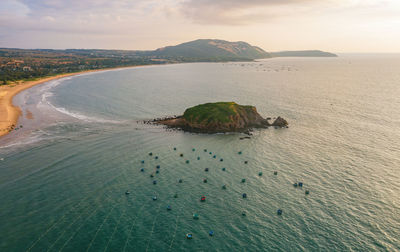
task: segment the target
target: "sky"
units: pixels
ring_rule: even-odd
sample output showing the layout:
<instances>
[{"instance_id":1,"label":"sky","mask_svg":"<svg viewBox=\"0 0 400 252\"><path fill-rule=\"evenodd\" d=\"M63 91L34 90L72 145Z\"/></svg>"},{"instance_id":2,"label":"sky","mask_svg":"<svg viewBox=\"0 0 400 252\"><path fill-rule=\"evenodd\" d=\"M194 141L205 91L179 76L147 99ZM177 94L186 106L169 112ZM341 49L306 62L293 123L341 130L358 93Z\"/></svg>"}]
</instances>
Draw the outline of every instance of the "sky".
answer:
<instances>
[{"instance_id":1,"label":"sky","mask_svg":"<svg viewBox=\"0 0 400 252\"><path fill-rule=\"evenodd\" d=\"M337 53L346 52L361 52L380 53L400 52L400 0L0 0L0 47L25 48L51 48L55 49L76 48L89 48L140 50L147 50L181 43L201 38L221 39L231 41L245 41L269 51L318 49Z\"/></svg>"}]
</instances>

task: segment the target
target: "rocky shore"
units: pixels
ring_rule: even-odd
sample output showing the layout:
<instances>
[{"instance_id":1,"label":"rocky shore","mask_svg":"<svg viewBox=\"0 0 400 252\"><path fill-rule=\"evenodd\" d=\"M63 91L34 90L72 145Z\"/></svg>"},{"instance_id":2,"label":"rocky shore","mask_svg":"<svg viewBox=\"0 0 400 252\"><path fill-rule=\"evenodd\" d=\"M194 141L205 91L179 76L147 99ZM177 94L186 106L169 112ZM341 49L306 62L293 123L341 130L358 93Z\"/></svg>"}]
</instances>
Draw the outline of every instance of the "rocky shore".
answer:
<instances>
[{"instance_id":1,"label":"rocky shore","mask_svg":"<svg viewBox=\"0 0 400 252\"><path fill-rule=\"evenodd\" d=\"M186 109L183 115L154 119L149 121L145 121L145 123L158 124L164 125L170 128L174 128L189 132L202 133L215 133L236 132L249 133L254 128L262 128L275 127L284 128L288 127L288 123L283 117L277 117L272 123L270 122L271 118L265 118L261 117L254 106L247 106L239 105L233 102L219 102L215 103L209 103L203 104L190 108Z\"/></svg>"}]
</instances>

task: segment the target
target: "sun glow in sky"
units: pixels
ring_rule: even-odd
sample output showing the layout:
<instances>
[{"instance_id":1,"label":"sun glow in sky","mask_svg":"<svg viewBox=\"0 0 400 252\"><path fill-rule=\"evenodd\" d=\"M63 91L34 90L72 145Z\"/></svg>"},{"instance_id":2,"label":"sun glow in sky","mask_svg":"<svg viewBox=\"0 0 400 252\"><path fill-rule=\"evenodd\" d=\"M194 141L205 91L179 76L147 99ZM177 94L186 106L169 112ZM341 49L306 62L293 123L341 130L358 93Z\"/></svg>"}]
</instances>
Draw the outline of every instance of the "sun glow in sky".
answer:
<instances>
[{"instance_id":1,"label":"sun glow in sky","mask_svg":"<svg viewBox=\"0 0 400 252\"><path fill-rule=\"evenodd\" d=\"M0 0L0 47L37 48L93 48L116 49L153 49L167 45L171 45L200 38L215 38L233 41L245 41L261 47L267 51L317 49L335 52L400 52L400 0L245 0L112 0Z\"/></svg>"}]
</instances>

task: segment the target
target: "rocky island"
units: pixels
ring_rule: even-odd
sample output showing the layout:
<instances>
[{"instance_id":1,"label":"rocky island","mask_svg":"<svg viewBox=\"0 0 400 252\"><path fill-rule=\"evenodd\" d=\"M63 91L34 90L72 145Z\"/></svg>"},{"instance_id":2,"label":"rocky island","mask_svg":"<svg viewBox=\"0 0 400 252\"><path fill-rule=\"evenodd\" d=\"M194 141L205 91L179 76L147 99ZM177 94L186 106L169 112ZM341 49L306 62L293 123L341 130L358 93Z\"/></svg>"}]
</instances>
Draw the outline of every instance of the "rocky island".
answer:
<instances>
[{"instance_id":1,"label":"rocky island","mask_svg":"<svg viewBox=\"0 0 400 252\"><path fill-rule=\"evenodd\" d=\"M218 102L214 103L208 103L199 105L186 109L183 115L174 117L153 120L153 123L165 125L168 127L181 129L188 132L207 133L239 132L246 132L253 128L266 128L271 126L278 127L287 127L288 123L285 119L278 117L271 123L269 122L270 118L265 119L259 114L254 106L244 105L240 105L234 102Z\"/></svg>"}]
</instances>

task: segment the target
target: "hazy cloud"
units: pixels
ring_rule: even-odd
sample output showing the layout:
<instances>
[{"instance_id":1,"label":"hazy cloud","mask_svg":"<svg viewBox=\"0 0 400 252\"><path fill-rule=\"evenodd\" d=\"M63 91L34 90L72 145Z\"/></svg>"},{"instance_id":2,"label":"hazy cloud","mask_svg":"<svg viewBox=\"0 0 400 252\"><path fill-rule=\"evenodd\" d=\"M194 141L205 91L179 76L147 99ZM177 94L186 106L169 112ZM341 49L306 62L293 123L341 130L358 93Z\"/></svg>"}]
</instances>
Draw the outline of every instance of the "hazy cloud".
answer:
<instances>
[{"instance_id":1,"label":"hazy cloud","mask_svg":"<svg viewBox=\"0 0 400 252\"><path fill-rule=\"evenodd\" d=\"M49 48L105 48L150 49L200 38L217 38L229 40L244 40L268 50L299 49L308 49L313 48L330 50L334 46L336 50L367 51L382 49L400 51L400 15L400 0L161 0L0 0L0 47Z\"/></svg>"},{"instance_id":2,"label":"hazy cloud","mask_svg":"<svg viewBox=\"0 0 400 252\"><path fill-rule=\"evenodd\" d=\"M258 21L288 15L291 13L307 8L311 3L322 2L318 0L217 0L219 1L211 0L185 0L182 4L181 12L188 18L200 23L209 24L236 25L251 24Z\"/></svg>"}]
</instances>

